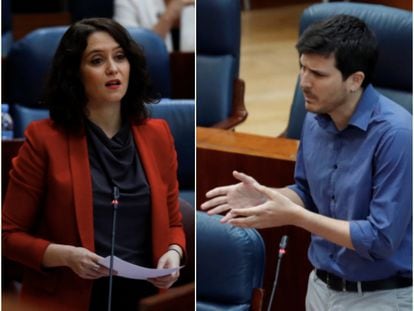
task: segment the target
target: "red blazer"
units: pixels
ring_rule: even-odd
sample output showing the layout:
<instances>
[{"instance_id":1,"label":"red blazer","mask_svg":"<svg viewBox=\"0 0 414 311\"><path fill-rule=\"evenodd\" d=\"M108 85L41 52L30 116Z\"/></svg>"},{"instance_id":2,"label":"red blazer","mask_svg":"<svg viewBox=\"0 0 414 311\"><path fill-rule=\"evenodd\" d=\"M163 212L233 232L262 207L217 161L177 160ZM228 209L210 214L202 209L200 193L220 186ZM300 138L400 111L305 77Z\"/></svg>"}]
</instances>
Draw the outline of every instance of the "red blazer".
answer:
<instances>
[{"instance_id":1,"label":"red blazer","mask_svg":"<svg viewBox=\"0 0 414 311\"><path fill-rule=\"evenodd\" d=\"M92 281L79 278L71 269L63 267L46 269L42 268L42 260L45 250L50 243L66 244L84 247L94 252L93 204L91 179L86 136L78 137L66 134L55 128L51 120L43 120L32 123L26 130L26 140L20 149L17 157L13 159L13 168L10 172L10 179L3 209L2 225L3 255L26 266L21 296L23 302L38 306L43 310L88 310L92 285ZM166 122L162 120L149 119L144 124L132 127L133 136L151 189L152 215L152 246L154 267L158 260L167 250L170 244L178 244L185 250L185 238L178 203L177 161L172 137Z\"/></svg>"}]
</instances>

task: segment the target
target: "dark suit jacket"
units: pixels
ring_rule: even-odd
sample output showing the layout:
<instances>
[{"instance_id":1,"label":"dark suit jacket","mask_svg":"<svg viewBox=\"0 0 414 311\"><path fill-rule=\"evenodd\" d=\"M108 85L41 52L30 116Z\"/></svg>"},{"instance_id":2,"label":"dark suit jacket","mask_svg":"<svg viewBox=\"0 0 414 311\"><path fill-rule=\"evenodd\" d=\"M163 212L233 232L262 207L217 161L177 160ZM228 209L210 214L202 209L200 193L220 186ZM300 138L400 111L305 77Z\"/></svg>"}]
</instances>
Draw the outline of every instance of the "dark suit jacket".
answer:
<instances>
[{"instance_id":1,"label":"dark suit jacket","mask_svg":"<svg viewBox=\"0 0 414 311\"><path fill-rule=\"evenodd\" d=\"M32 123L26 131L26 139L13 163L3 209L3 254L13 260L21 263L27 267L23 278L22 300L40 306L42 310L88 310L92 282L79 277L68 268L63 267L46 269L41 266L43 255L50 242L78 246L94 251L93 204L91 178L86 137L69 135L55 128L51 120L43 120ZM143 124L132 126L133 135L151 190L152 214L152 238L153 262L155 266L160 256L166 252L170 244L178 244L185 249L185 240L178 203L177 161L172 137L166 122L162 120L150 119Z\"/></svg>"}]
</instances>

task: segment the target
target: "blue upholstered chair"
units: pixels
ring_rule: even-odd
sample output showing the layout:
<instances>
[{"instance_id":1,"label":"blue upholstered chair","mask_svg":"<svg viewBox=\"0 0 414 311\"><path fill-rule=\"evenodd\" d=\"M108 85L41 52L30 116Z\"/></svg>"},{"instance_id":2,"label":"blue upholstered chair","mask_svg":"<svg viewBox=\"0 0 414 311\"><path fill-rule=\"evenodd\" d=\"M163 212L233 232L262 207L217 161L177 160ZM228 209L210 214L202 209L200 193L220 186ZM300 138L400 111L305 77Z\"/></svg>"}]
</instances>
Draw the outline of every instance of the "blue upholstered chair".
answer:
<instances>
[{"instance_id":1,"label":"blue upholstered chair","mask_svg":"<svg viewBox=\"0 0 414 311\"><path fill-rule=\"evenodd\" d=\"M169 54L164 41L161 37L150 30L142 28L136 28L130 27L128 30L132 38L143 48L145 57L146 58L148 70L155 89L159 93L162 98L171 98L170 63Z\"/></svg>"},{"instance_id":2,"label":"blue upholstered chair","mask_svg":"<svg viewBox=\"0 0 414 311\"><path fill-rule=\"evenodd\" d=\"M180 190L180 196L194 206L195 206L194 194L195 164L195 138L194 123L195 107L194 100L187 100L163 99L160 103L151 105L149 105L150 115L154 118L160 118L165 119L168 123L174 138L175 146L177 152L178 164L178 178Z\"/></svg>"},{"instance_id":3,"label":"blue upholstered chair","mask_svg":"<svg viewBox=\"0 0 414 311\"><path fill-rule=\"evenodd\" d=\"M241 26L240 17L240 0L198 0L196 9L197 19L197 56L196 60L197 72L197 125L201 126L225 128L229 129L234 127L246 119L247 113L244 104L244 82L239 79L240 47Z\"/></svg>"},{"instance_id":4,"label":"blue upholstered chair","mask_svg":"<svg viewBox=\"0 0 414 311\"><path fill-rule=\"evenodd\" d=\"M40 109L28 107L19 104L15 104L11 106L11 114L13 118L14 124L14 137L19 138L23 137L24 132L27 127L31 122L42 119L45 119L49 117L49 113L48 109Z\"/></svg>"},{"instance_id":5,"label":"blue upholstered chair","mask_svg":"<svg viewBox=\"0 0 414 311\"><path fill-rule=\"evenodd\" d=\"M61 38L68 27L50 27L38 29L30 33L13 45L7 60L7 97L6 101L10 103L19 103L25 106L35 106L41 97L47 73L50 68L53 57ZM133 39L139 43L143 48L146 59L147 59L148 69L156 90L164 97L170 97L170 83L169 56L164 43L160 37L151 31L140 28L130 28L129 31Z\"/></svg>"},{"instance_id":6,"label":"blue upholstered chair","mask_svg":"<svg viewBox=\"0 0 414 311\"><path fill-rule=\"evenodd\" d=\"M5 82L7 89L7 96L5 100L11 104L11 110L15 123L15 137L22 137L23 131L31 121L47 117L48 113L39 109L37 103L41 98L47 74L50 68L53 57L61 38L66 30L66 26L60 27L50 27L38 29L30 33L20 40L14 43L9 53L7 60L7 78ZM129 28L130 36L143 47L144 52L147 62L148 69L155 88L162 97L169 97L171 92L170 87L170 75L169 56L163 40L156 34L148 30L140 28Z\"/></svg>"},{"instance_id":7,"label":"blue upholstered chair","mask_svg":"<svg viewBox=\"0 0 414 311\"><path fill-rule=\"evenodd\" d=\"M10 51L7 60L7 78L6 82L7 92L7 96L6 101L12 104L19 103L25 106L35 106L40 99L45 79L55 52L66 27L50 27L38 29L32 32L14 43Z\"/></svg>"},{"instance_id":8,"label":"blue upholstered chair","mask_svg":"<svg viewBox=\"0 0 414 311\"><path fill-rule=\"evenodd\" d=\"M347 14L355 16L364 20L367 24L375 33L379 43L379 57L373 81L373 85L384 95L388 97L404 107L412 113L412 12L380 5L355 3L334 2L312 5L303 12L300 22L300 35L310 24L337 14ZM285 134L286 137L298 139L300 138L304 117L306 113L304 105L304 98L297 82L290 114L288 125Z\"/></svg>"},{"instance_id":9,"label":"blue upholstered chair","mask_svg":"<svg viewBox=\"0 0 414 311\"><path fill-rule=\"evenodd\" d=\"M264 241L255 229L244 229L220 223L221 216L210 216L203 212L198 211L196 219L197 238L197 311L226 310L261 310L262 298L262 287L265 259ZM254 299L256 303L252 303Z\"/></svg>"}]
</instances>

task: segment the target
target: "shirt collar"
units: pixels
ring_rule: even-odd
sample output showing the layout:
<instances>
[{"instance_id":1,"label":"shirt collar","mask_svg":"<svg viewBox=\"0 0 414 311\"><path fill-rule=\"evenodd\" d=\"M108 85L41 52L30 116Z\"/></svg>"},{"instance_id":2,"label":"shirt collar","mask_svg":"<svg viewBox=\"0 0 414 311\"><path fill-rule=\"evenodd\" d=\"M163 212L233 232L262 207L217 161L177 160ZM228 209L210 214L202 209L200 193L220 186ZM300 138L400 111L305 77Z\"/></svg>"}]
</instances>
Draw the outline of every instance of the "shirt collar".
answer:
<instances>
[{"instance_id":1,"label":"shirt collar","mask_svg":"<svg viewBox=\"0 0 414 311\"><path fill-rule=\"evenodd\" d=\"M375 108L375 104L378 100L378 93L370 83L365 89L348 124L358 128L364 131L366 131L370 122L373 112ZM328 127L329 125L333 126L333 129L336 129L329 115L322 114L320 115L316 115L315 118L318 122L318 123L322 128L329 129Z\"/></svg>"},{"instance_id":2,"label":"shirt collar","mask_svg":"<svg viewBox=\"0 0 414 311\"><path fill-rule=\"evenodd\" d=\"M378 94L370 83L365 89L361 97L351 118L348 125L352 125L359 128L364 131L366 131L370 122L375 107L378 100Z\"/></svg>"}]
</instances>

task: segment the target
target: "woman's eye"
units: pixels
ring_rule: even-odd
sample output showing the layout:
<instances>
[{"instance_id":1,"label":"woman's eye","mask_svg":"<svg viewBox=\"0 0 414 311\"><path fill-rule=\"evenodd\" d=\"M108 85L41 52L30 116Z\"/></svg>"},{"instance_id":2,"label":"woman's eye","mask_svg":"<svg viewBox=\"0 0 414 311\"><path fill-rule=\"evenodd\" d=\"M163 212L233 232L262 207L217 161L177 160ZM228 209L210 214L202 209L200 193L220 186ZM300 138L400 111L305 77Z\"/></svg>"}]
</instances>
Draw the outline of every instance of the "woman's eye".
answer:
<instances>
[{"instance_id":1,"label":"woman's eye","mask_svg":"<svg viewBox=\"0 0 414 311\"><path fill-rule=\"evenodd\" d=\"M126 58L125 54L121 53L119 55L118 53L115 57L115 59L120 60L124 60Z\"/></svg>"},{"instance_id":2,"label":"woman's eye","mask_svg":"<svg viewBox=\"0 0 414 311\"><path fill-rule=\"evenodd\" d=\"M102 64L102 59L100 58L94 58L91 60L91 64L96 65L100 64L101 62Z\"/></svg>"}]
</instances>

